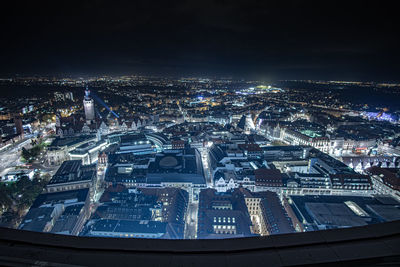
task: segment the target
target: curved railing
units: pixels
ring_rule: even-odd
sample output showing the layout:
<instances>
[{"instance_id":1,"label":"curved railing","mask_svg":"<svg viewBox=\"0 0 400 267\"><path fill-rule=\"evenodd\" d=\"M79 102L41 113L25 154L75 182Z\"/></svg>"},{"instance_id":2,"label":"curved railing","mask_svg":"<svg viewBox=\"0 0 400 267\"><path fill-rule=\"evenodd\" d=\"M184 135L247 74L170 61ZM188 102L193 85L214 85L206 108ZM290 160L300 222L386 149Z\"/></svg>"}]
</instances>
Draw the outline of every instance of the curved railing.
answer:
<instances>
[{"instance_id":1,"label":"curved railing","mask_svg":"<svg viewBox=\"0 0 400 267\"><path fill-rule=\"evenodd\" d=\"M400 221L391 222L351 228L258 237L215 240L175 240L106 238L69 236L0 228L0 265L22 266L26 265L101 266L206 266L291 266L298 265L345 264L360 266L400 266Z\"/></svg>"}]
</instances>

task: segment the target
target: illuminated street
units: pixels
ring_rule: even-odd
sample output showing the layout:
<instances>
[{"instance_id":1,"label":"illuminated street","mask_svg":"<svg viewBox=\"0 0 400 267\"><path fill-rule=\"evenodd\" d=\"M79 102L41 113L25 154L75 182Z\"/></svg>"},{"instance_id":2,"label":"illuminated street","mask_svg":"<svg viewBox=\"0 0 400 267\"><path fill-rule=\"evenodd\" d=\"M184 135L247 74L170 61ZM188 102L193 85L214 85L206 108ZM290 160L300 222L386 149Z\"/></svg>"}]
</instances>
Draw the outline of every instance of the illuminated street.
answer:
<instances>
[{"instance_id":1,"label":"illuminated street","mask_svg":"<svg viewBox=\"0 0 400 267\"><path fill-rule=\"evenodd\" d=\"M20 157L21 153L20 151L23 147L28 148L31 146L30 143L31 139L28 139L16 145L12 146L11 146L0 152L0 177L6 174L11 168L22 165L21 159Z\"/></svg>"},{"instance_id":2,"label":"illuminated street","mask_svg":"<svg viewBox=\"0 0 400 267\"><path fill-rule=\"evenodd\" d=\"M185 239L196 239L197 235L198 212L198 203L190 203L187 210L186 220L185 231L185 236L184 234Z\"/></svg>"},{"instance_id":3,"label":"illuminated street","mask_svg":"<svg viewBox=\"0 0 400 267\"><path fill-rule=\"evenodd\" d=\"M208 187L211 187L212 185L212 173L208 165L209 165L209 159L208 148L206 147L200 149L201 153L201 157L204 170L204 173L206 181Z\"/></svg>"},{"instance_id":4,"label":"illuminated street","mask_svg":"<svg viewBox=\"0 0 400 267\"><path fill-rule=\"evenodd\" d=\"M376 1L372 4L308 3L304 1L271 4L264 1L182 1L157 4L150 1L117 4L113 2L83 0L79 5L66 4L59 8L37 2L22 5L18 3L2 17L2 61L0 71L0 226L29 231L83 237L130 239L199 239L202 246L205 239L231 239L268 240L267 236L360 227L400 220L400 91L397 10ZM225 265L228 261L210 263L192 258L190 263ZM377 14L384 14L385 20L378 19Z\"/></svg>"}]
</instances>

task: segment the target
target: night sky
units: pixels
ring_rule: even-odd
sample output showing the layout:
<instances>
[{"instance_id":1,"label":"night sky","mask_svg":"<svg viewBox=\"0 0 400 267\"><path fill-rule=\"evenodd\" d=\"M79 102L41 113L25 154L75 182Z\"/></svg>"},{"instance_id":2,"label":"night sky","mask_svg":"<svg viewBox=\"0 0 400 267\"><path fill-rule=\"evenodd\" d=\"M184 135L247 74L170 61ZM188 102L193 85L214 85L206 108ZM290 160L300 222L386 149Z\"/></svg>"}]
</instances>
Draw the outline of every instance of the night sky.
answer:
<instances>
[{"instance_id":1,"label":"night sky","mask_svg":"<svg viewBox=\"0 0 400 267\"><path fill-rule=\"evenodd\" d=\"M379 3L384 1L274 1L171 1L132 1L123 2L117 1L81 1L77 3L66 1L61 5L56 1L30 1L26 3L15 1L12 7L2 7L1 26L1 75L56 74L64 75L131 74L148 74L152 75L251 78L267 80L286 79L359 80L378 81L399 81L400 65L398 10L394 5Z\"/></svg>"}]
</instances>

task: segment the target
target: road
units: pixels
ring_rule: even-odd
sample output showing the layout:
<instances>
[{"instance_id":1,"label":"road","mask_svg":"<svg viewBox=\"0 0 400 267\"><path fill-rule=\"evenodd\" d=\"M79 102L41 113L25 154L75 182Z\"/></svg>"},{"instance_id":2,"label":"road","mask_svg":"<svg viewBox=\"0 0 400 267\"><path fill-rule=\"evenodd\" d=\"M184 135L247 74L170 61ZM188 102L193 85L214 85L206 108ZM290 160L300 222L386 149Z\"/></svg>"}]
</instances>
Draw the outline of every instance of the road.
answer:
<instances>
[{"instance_id":1,"label":"road","mask_svg":"<svg viewBox=\"0 0 400 267\"><path fill-rule=\"evenodd\" d=\"M195 239L197 238L197 234L198 214L198 203L194 203L190 202L187 211L187 213L185 225L185 230L184 239Z\"/></svg>"},{"instance_id":2,"label":"road","mask_svg":"<svg viewBox=\"0 0 400 267\"><path fill-rule=\"evenodd\" d=\"M26 164L21 161L21 148L29 149L32 147L31 142L32 138L35 138L36 135L30 135L29 138L25 138L24 140L10 146L0 152L0 178L6 174L17 166L20 166ZM31 168L40 170L41 171L53 175L59 166L46 166L42 163L45 162L45 152L41 152L43 153L38 157L38 160L36 160L31 164Z\"/></svg>"},{"instance_id":3,"label":"road","mask_svg":"<svg viewBox=\"0 0 400 267\"><path fill-rule=\"evenodd\" d=\"M97 203L102 195L104 191L104 188L102 187L105 176L105 170L98 169L100 170L97 171L97 175L94 186L94 191L93 195L92 200L93 203Z\"/></svg>"},{"instance_id":4,"label":"road","mask_svg":"<svg viewBox=\"0 0 400 267\"><path fill-rule=\"evenodd\" d=\"M4 176L4 175L14 167L24 164L21 161L20 154L21 154L20 150L24 147L28 149L31 145L31 139L29 138L10 146L2 151L0 153L0 177Z\"/></svg>"},{"instance_id":5,"label":"road","mask_svg":"<svg viewBox=\"0 0 400 267\"><path fill-rule=\"evenodd\" d=\"M213 186L212 179L212 175L211 171L209 167L209 161L208 148L204 148L206 147L202 148L201 147L200 151L204 173L207 187L211 187Z\"/></svg>"}]
</instances>

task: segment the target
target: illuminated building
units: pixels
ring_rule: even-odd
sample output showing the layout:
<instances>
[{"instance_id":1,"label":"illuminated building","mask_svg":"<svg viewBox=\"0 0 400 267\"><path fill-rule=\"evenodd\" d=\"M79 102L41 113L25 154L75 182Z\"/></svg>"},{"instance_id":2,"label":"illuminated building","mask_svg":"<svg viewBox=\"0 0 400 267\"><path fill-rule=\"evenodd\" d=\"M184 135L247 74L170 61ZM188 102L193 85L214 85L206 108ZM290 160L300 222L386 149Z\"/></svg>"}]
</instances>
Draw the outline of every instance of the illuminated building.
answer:
<instances>
[{"instance_id":1,"label":"illuminated building","mask_svg":"<svg viewBox=\"0 0 400 267\"><path fill-rule=\"evenodd\" d=\"M76 190L69 190L61 192L46 193L40 194L31 207L29 211L19 226L19 229L42 232L47 232L71 235L78 235L82 228L89 214L89 193L90 189L78 189Z\"/></svg>"},{"instance_id":2,"label":"illuminated building","mask_svg":"<svg viewBox=\"0 0 400 267\"><path fill-rule=\"evenodd\" d=\"M90 166L85 168L82 165L82 160L69 160L63 162L63 163L49 182L46 188L47 193L67 191L87 188L91 189L94 181L96 177L94 168Z\"/></svg>"},{"instance_id":3,"label":"illuminated building","mask_svg":"<svg viewBox=\"0 0 400 267\"><path fill-rule=\"evenodd\" d=\"M121 185L107 187L105 191L100 199L101 205L91 217L81 235L88 236L123 237L155 238L178 239L183 238L185 217L188 200L188 194L183 190L175 188L139 188L132 188L128 189Z\"/></svg>"},{"instance_id":4,"label":"illuminated building","mask_svg":"<svg viewBox=\"0 0 400 267\"><path fill-rule=\"evenodd\" d=\"M201 191L200 195L198 219L199 220L198 231L198 238L201 239L210 238L214 239L242 237L251 236L252 234L250 230L252 224L243 193L237 189L224 193L219 193L213 189L206 189Z\"/></svg>"},{"instance_id":5,"label":"illuminated building","mask_svg":"<svg viewBox=\"0 0 400 267\"><path fill-rule=\"evenodd\" d=\"M15 120L14 121L16 129L16 134L21 135L22 139L24 135L23 122L22 124L22 119L18 117L17 117L13 119Z\"/></svg>"},{"instance_id":6,"label":"illuminated building","mask_svg":"<svg viewBox=\"0 0 400 267\"><path fill-rule=\"evenodd\" d=\"M376 166L372 166L365 171L370 175L374 186L374 191L378 194L385 195L389 195L396 199L400 202L400 173L399 168L384 168Z\"/></svg>"},{"instance_id":7,"label":"illuminated building","mask_svg":"<svg viewBox=\"0 0 400 267\"><path fill-rule=\"evenodd\" d=\"M101 141L85 143L81 145L75 149L69 152L70 159L73 160L81 160L83 165L89 165L94 163L98 159L98 155L107 145L107 144L106 140L99 140Z\"/></svg>"},{"instance_id":8,"label":"illuminated building","mask_svg":"<svg viewBox=\"0 0 400 267\"><path fill-rule=\"evenodd\" d=\"M85 113L86 121L90 124L95 118L94 104L94 100L90 97L90 89L89 91L87 87L85 91L85 96L83 101Z\"/></svg>"},{"instance_id":9,"label":"illuminated building","mask_svg":"<svg viewBox=\"0 0 400 267\"><path fill-rule=\"evenodd\" d=\"M254 121L253 123L252 115L250 113L246 115L243 115L238 124L237 127L244 130L247 133L251 133L249 132L255 129Z\"/></svg>"}]
</instances>

